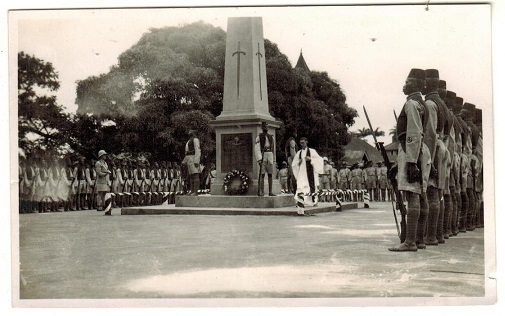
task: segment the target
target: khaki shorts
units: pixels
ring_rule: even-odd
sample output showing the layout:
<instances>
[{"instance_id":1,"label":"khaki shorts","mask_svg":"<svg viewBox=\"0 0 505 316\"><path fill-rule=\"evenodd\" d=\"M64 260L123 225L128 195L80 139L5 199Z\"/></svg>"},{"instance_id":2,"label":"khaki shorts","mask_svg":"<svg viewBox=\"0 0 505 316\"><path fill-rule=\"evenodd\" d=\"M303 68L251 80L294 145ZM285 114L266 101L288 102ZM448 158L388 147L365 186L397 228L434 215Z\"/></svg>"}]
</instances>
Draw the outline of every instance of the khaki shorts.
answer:
<instances>
[{"instance_id":1,"label":"khaki shorts","mask_svg":"<svg viewBox=\"0 0 505 316\"><path fill-rule=\"evenodd\" d=\"M261 174L267 173L268 174L273 174L274 166L274 157L273 152L264 152L263 155L263 161L261 167Z\"/></svg>"}]
</instances>

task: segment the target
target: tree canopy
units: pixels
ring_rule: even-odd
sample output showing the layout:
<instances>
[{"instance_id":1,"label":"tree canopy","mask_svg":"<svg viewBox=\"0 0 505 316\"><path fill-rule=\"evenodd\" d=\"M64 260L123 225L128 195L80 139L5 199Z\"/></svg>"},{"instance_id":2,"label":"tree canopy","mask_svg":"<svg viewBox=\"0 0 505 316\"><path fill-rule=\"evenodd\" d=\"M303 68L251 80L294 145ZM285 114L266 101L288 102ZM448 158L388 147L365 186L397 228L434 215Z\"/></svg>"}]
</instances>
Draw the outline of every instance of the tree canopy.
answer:
<instances>
[{"instance_id":1,"label":"tree canopy","mask_svg":"<svg viewBox=\"0 0 505 316\"><path fill-rule=\"evenodd\" d=\"M32 153L36 154L44 151L55 152L61 149L67 142L65 131L68 131L71 127L68 114L64 113L63 107L57 104L55 96L50 94L58 89L60 86L57 73L50 62L46 62L23 52L18 52L18 134L19 148L28 154Z\"/></svg>"}]
</instances>

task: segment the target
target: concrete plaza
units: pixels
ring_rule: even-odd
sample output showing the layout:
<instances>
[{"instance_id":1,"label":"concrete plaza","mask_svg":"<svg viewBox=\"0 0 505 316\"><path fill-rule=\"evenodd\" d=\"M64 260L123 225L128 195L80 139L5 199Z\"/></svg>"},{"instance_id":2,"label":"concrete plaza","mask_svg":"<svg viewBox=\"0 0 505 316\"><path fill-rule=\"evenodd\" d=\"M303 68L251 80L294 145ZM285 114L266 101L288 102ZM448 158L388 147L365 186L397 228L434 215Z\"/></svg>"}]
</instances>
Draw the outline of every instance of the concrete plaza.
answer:
<instances>
[{"instance_id":1,"label":"concrete plaza","mask_svg":"<svg viewBox=\"0 0 505 316\"><path fill-rule=\"evenodd\" d=\"M388 247L399 243L390 203L376 202L368 209L361 208L339 212L324 213L306 217L295 216L155 215L129 216L120 214L120 209L113 209L113 216L103 216L103 212L92 211L34 214L20 214L20 299L208 298L342 298L425 297L481 297L485 295L484 228L449 238L445 244L410 253L388 252Z\"/></svg>"}]
</instances>

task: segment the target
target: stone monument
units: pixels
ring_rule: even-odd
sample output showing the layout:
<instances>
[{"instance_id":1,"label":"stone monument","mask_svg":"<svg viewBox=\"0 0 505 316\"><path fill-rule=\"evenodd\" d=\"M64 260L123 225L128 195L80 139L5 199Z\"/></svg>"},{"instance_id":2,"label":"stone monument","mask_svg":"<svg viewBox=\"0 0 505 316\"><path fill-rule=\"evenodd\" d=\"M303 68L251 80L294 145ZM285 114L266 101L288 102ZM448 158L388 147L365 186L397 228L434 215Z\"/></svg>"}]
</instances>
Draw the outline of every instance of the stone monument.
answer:
<instances>
[{"instance_id":1,"label":"stone monument","mask_svg":"<svg viewBox=\"0 0 505 316\"><path fill-rule=\"evenodd\" d=\"M233 169L239 169L248 173L251 181L247 195L256 195L258 187L259 166L254 155L254 145L257 135L261 133L261 122L266 121L269 126L269 133L273 135L275 141L275 130L282 124L273 118L269 112L266 69L262 17L234 17L228 19L227 32L224 82L223 111L212 123L216 133L216 165L217 177L211 188L211 195L220 195L225 194L223 187L223 177ZM280 193L280 185L274 174L273 192L276 194Z\"/></svg>"}]
</instances>

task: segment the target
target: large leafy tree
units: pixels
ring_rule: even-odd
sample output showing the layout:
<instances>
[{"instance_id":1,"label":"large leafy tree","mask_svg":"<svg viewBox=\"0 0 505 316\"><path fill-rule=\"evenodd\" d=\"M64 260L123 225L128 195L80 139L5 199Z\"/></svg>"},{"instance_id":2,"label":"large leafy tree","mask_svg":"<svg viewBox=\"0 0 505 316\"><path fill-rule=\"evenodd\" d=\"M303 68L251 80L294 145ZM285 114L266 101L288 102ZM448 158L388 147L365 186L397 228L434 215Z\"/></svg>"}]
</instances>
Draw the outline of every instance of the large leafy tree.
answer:
<instances>
[{"instance_id":1,"label":"large leafy tree","mask_svg":"<svg viewBox=\"0 0 505 316\"><path fill-rule=\"evenodd\" d=\"M70 130L72 125L68 115L63 111L63 107L57 104L55 95L49 95L59 88L58 74L50 62L46 62L36 57L19 51L18 56L18 133L19 147L28 154L56 154L68 148L67 144L66 131Z\"/></svg>"}]
</instances>

